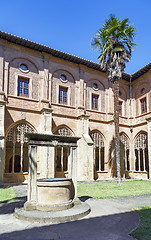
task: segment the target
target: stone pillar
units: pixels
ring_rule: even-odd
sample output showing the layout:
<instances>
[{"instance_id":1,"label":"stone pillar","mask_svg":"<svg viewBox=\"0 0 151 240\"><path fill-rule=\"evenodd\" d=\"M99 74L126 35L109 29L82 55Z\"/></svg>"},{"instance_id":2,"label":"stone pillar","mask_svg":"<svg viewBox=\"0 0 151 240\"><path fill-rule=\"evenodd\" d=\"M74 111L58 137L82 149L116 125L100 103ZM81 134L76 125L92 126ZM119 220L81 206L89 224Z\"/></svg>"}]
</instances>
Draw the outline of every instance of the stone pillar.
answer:
<instances>
[{"instance_id":1,"label":"stone pillar","mask_svg":"<svg viewBox=\"0 0 151 240\"><path fill-rule=\"evenodd\" d=\"M49 66L49 70L50 72L51 70L51 74L49 71L49 92L48 93L49 103L50 107L52 103L52 74L53 70L50 68L51 64L51 62Z\"/></svg>"},{"instance_id":2,"label":"stone pillar","mask_svg":"<svg viewBox=\"0 0 151 240\"><path fill-rule=\"evenodd\" d=\"M37 202L37 146L33 145L29 145L28 154L29 161L28 180L28 190L27 201L34 204Z\"/></svg>"},{"instance_id":3,"label":"stone pillar","mask_svg":"<svg viewBox=\"0 0 151 240\"><path fill-rule=\"evenodd\" d=\"M89 120L89 115L81 115L80 118L82 126L82 130L81 128L82 132L82 134L86 135L90 135L88 133L89 128L88 130Z\"/></svg>"},{"instance_id":4,"label":"stone pillar","mask_svg":"<svg viewBox=\"0 0 151 240\"><path fill-rule=\"evenodd\" d=\"M0 135L0 184L3 183L3 179L4 169L4 137L1 137Z\"/></svg>"},{"instance_id":5,"label":"stone pillar","mask_svg":"<svg viewBox=\"0 0 151 240\"><path fill-rule=\"evenodd\" d=\"M151 179L151 118L147 118L149 119L145 119L147 120L148 130L148 151L149 165L149 179Z\"/></svg>"},{"instance_id":6,"label":"stone pillar","mask_svg":"<svg viewBox=\"0 0 151 240\"><path fill-rule=\"evenodd\" d=\"M41 146L40 149L40 177L43 178L54 178L55 171L54 170L54 149L53 147L49 147ZM48 134L52 134L52 112L53 110L49 108L43 108L42 113L42 120L41 133Z\"/></svg>"},{"instance_id":7,"label":"stone pillar","mask_svg":"<svg viewBox=\"0 0 151 240\"><path fill-rule=\"evenodd\" d=\"M44 82L43 95L43 99L45 99L49 100L49 65L48 67L49 64L47 59L44 59L44 68L43 72Z\"/></svg>"},{"instance_id":8,"label":"stone pillar","mask_svg":"<svg viewBox=\"0 0 151 240\"><path fill-rule=\"evenodd\" d=\"M74 199L75 198L77 198L77 148L75 147L71 147L71 157L72 155L71 160L71 177L73 182L75 193Z\"/></svg>"},{"instance_id":9,"label":"stone pillar","mask_svg":"<svg viewBox=\"0 0 151 240\"><path fill-rule=\"evenodd\" d=\"M40 157L40 178L54 178L55 176L55 147L43 146L41 146L40 149L41 150Z\"/></svg>"},{"instance_id":10,"label":"stone pillar","mask_svg":"<svg viewBox=\"0 0 151 240\"><path fill-rule=\"evenodd\" d=\"M134 174L136 169L135 168L136 157L135 155L134 142L133 127L131 127L130 130L130 142L129 157L130 171L129 173L131 178L134 178Z\"/></svg>"},{"instance_id":11,"label":"stone pillar","mask_svg":"<svg viewBox=\"0 0 151 240\"><path fill-rule=\"evenodd\" d=\"M79 131L79 135L81 134L82 136L80 140L78 142L78 180L83 180L81 181L88 180L93 180L94 178L94 171L93 152L93 142L90 136L89 135L89 116L87 115L81 115L78 123L79 123L79 127L78 125Z\"/></svg>"},{"instance_id":12,"label":"stone pillar","mask_svg":"<svg viewBox=\"0 0 151 240\"><path fill-rule=\"evenodd\" d=\"M47 147L47 154L48 152L47 158L48 162L47 160L47 176L45 177L50 178L54 178L55 176L55 147Z\"/></svg>"},{"instance_id":13,"label":"stone pillar","mask_svg":"<svg viewBox=\"0 0 151 240\"><path fill-rule=\"evenodd\" d=\"M69 150L68 163L68 178L72 178L72 174L71 170L72 166L72 149L71 146Z\"/></svg>"},{"instance_id":14,"label":"stone pillar","mask_svg":"<svg viewBox=\"0 0 151 240\"><path fill-rule=\"evenodd\" d=\"M0 91L1 93L4 89L3 87L3 83L4 69L4 49L2 45L0 43Z\"/></svg>"},{"instance_id":15,"label":"stone pillar","mask_svg":"<svg viewBox=\"0 0 151 240\"><path fill-rule=\"evenodd\" d=\"M0 101L0 183L4 182L3 181L4 165L4 124L5 108L5 101Z\"/></svg>"},{"instance_id":16,"label":"stone pillar","mask_svg":"<svg viewBox=\"0 0 151 240\"><path fill-rule=\"evenodd\" d=\"M68 178L72 178L73 185L74 187L75 194L74 198L76 199L77 197L77 147L70 147L70 154L68 158Z\"/></svg>"},{"instance_id":17,"label":"stone pillar","mask_svg":"<svg viewBox=\"0 0 151 240\"><path fill-rule=\"evenodd\" d=\"M7 62L5 62L5 66L4 77L4 89L5 95L7 98L8 90L8 67L9 63Z\"/></svg>"},{"instance_id":18,"label":"stone pillar","mask_svg":"<svg viewBox=\"0 0 151 240\"><path fill-rule=\"evenodd\" d=\"M42 120L43 124L42 124L43 126L42 133L51 134L52 134L52 114L53 110L50 108L43 108L42 112L43 114L43 118Z\"/></svg>"},{"instance_id":19,"label":"stone pillar","mask_svg":"<svg viewBox=\"0 0 151 240\"><path fill-rule=\"evenodd\" d=\"M84 98L85 100L84 93L84 75L85 71L80 67L79 68L79 77L80 81L78 82L80 82L80 86L79 90L80 92L79 103L78 104L80 109L84 109L85 105Z\"/></svg>"}]
</instances>

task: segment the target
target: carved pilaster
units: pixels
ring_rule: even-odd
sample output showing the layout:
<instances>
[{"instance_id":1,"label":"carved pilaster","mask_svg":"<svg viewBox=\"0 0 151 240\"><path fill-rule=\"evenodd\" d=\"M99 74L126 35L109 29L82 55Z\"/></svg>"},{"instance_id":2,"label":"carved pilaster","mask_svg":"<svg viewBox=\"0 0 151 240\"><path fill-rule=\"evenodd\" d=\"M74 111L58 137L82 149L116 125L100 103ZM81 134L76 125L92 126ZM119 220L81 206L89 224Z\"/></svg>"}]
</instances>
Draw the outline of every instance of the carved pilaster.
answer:
<instances>
[{"instance_id":1,"label":"carved pilaster","mask_svg":"<svg viewBox=\"0 0 151 240\"><path fill-rule=\"evenodd\" d=\"M87 115L82 115L80 116L79 117L78 125L79 135L81 135L82 136L80 140L78 142L78 163L79 168L78 171L78 175L79 179L85 180L90 179L88 180L93 180L94 176L94 172L93 153L93 142L90 136L89 135L89 116Z\"/></svg>"},{"instance_id":2,"label":"carved pilaster","mask_svg":"<svg viewBox=\"0 0 151 240\"><path fill-rule=\"evenodd\" d=\"M81 134L89 135L88 130L89 132L89 115L82 115L80 116L79 117L79 118L81 122Z\"/></svg>"},{"instance_id":3,"label":"carved pilaster","mask_svg":"<svg viewBox=\"0 0 151 240\"><path fill-rule=\"evenodd\" d=\"M50 108L43 108L42 111L42 132L50 134L52 134L52 114L53 110Z\"/></svg>"},{"instance_id":4,"label":"carved pilaster","mask_svg":"<svg viewBox=\"0 0 151 240\"><path fill-rule=\"evenodd\" d=\"M148 151L149 165L149 179L151 179L151 118L147 118L149 119L145 119L147 120L148 130Z\"/></svg>"},{"instance_id":5,"label":"carved pilaster","mask_svg":"<svg viewBox=\"0 0 151 240\"><path fill-rule=\"evenodd\" d=\"M0 183L4 182L3 181L3 177L4 165L4 124L5 108L5 101L0 101Z\"/></svg>"}]
</instances>

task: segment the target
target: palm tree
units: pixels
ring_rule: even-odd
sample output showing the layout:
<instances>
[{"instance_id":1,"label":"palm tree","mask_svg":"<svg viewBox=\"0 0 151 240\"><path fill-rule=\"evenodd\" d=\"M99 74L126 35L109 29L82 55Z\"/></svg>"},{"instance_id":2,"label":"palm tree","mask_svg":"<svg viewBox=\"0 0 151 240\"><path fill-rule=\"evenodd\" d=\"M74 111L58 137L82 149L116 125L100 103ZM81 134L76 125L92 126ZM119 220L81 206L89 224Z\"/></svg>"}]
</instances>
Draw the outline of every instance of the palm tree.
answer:
<instances>
[{"instance_id":1,"label":"palm tree","mask_svg":"<svg viewBox=\"0 0 151 240\"><path fill-rule=\"evenodd\" d=\"M117 169L117 176L119 185L121 185L120 162L120 147L119 124L119 79L121 79L125 66L126 62L130 60L132 51L133 51L133 46L136 45L133 41L135 34L136 30L133 26L129 24L129 19L127 18L123 20L118 19L115 15L110 15L101 28L96 32L95 36L92 41L91 46L98 50L102 52L101 53L98 58L100 64L101 62L102 69L106 71L108 75L108 79L113 83L114 103L114 114L115 136L115 153Z\"/></svg>"}]
</instances>

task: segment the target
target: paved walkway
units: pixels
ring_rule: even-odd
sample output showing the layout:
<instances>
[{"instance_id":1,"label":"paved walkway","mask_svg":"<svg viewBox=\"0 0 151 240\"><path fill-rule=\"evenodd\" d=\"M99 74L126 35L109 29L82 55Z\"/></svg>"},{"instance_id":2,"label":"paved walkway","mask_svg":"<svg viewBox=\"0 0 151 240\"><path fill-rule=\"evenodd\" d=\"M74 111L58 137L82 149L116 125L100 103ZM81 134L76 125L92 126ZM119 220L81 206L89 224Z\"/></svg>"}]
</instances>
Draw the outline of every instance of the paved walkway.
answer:
<instances>
[{"instance_id":1,"label":"paved walkway","mask_svg":"<svg viewBox=\"0 0 151 240\"><path fill-rule=\"evenodd\" d=\"M82 219L77 221L57 224L47 224L33 223L26 221L21 221L17 219L13 216L14 208L17 207L22 207L26 199L26 195L27 189L26 185L21 185L13 187L18 197L17 201L0 204L0 240L21 240L19 239L28 240L130 240L135 239L128 235L139 223L139 216L130 208L137 206L142 206L151 204L151 195L147 195L135 197L128 197L109 199L102 199L98 200L89 198L90 199L85 200L91 207L91 213Z\"/></svg>"}]
</instances>

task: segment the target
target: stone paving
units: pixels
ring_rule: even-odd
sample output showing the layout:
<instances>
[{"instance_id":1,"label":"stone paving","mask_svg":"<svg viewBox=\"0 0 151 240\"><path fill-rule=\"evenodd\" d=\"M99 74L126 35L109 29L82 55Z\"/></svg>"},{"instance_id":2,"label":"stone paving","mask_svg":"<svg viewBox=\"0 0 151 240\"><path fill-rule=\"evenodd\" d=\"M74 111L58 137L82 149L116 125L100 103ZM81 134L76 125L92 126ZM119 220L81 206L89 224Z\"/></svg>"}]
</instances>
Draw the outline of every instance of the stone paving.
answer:
<instances>
[{"instance_id":1,"label":"stone paving","mask_svg":"<svg viewBox=\"0 0 151 240\"><path fill-rule=\"evenodd\" d=\"M26 199L27 189L26 185L21 185L13 187L19 199L16 201L0 204L0 240L18 240L22 239L27 240L34 240L32 239L41 240L104 240L134 240L134 238L128 235L132 230L138 226L139 222L139 217L135 212L131 210L132 207L139 206L150 205L151 201L151 195L146 195L134 197L128 197L109 199L95 199L89 198L84 200L91 206L91 213L85 217L77 221L55 224L34 223L26 221L22 221L15 218L13 214L15 207L22 207Z\"/></svg>"}]
</instances>

